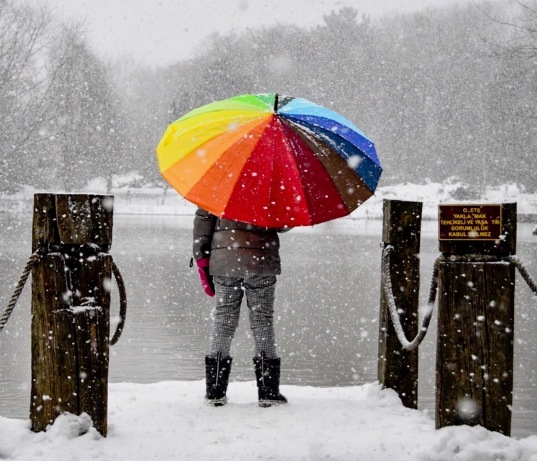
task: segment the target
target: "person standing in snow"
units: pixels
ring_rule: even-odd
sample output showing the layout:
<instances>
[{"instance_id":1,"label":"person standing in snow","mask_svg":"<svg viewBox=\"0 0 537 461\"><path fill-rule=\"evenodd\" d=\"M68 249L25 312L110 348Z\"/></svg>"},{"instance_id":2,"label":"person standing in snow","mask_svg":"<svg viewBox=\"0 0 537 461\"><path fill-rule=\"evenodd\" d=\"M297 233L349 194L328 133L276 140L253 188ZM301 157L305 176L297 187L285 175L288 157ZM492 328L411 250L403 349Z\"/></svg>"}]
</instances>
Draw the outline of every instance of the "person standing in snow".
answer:
<instances>
[{"instance_id":1,"label":"person standing in snow","mask_svg":"<svg viewBox=\"0 0 537 461\"><path fill-rule=\"evenodd\" d=\"M264 228L241 222L218 218L205 210L198 208L195 215L193 233L193 255L196 262L202 287L208 296L215 296L216 302L209 352L205 358L206 380L206 403L215 406L223 406L227 400L226 394L232 362L230 355L231 344L239 321L240 307L245 293L249 312L249 319L255 345L254 367L257 381L259 406L264 407L287 403L287 399L279 392L280 370L281 361L276 352L273 317L276 276L281 273L278 232L289 230Z\"/></svg>"}]
</instances>

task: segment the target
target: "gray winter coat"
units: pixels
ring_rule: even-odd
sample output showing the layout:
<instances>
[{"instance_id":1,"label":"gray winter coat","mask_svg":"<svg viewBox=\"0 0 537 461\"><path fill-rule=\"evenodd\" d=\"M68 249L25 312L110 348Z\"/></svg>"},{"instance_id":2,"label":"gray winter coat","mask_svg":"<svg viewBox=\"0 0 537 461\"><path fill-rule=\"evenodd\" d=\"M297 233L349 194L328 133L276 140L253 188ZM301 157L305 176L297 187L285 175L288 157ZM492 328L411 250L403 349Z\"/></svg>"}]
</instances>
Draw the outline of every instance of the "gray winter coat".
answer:
<instances>
[{"instance_id":1,"label":"gray winter coat","mask_svg":"<svg viewBox=\"0 0 537 461\"><path fill-rule=\"evenodd\" d=\"M209 270L211 275L243 277L253 275L276 275L281 273L279 250L280 246L278 232L283 232L290 229L274 229L258 227L250 224L224 219L220 219L199 207L194 220L193 239L193 255L196 260L206 257L210 258Z\"/></svg>"}]
</instances>

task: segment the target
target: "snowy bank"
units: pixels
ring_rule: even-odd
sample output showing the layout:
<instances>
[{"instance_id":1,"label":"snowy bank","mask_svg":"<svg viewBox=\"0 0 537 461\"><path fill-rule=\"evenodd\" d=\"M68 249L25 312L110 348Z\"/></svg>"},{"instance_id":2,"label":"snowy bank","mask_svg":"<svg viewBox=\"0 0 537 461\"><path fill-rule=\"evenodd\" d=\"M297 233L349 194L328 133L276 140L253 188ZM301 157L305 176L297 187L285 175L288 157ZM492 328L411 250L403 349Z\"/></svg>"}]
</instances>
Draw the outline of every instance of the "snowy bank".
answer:
<instances>
[{"instance_id":1,"label":"snowy bank","mask_svg":"<svg viewBox=\"0 0 537 461\"><path fill-rule=\"evenodd\" d=\"M468 186L450 178L443 183L424 182L420 184L408 183L379 187L373 196L350 215L353 219L383 219L383 199L417 201L423 202L423 220L436 220L438 215L438 205L444 203L495 203L516 202L520 221L537 221L537 194L527 193L523 188L513 184L507 184L495 187L488 187L484 193L471 192ZM114 197L114 214L150 215L193 215L196 207L182 198L173 189L151 188L139 188L117 187L110 192ZM14 195L0 195L0 212L32 212L33 194L41 191L28 187ZM81 191L85 193L106 193L104 189L94 186Z\"/></svg>"},{"instance_id":2,"label":"snowy bank","mask_svg":"<svg viewBox=\"0 0 537 461\"><path fill-rule=\"evenodd\" d=\"M93 429L87 416L61 415L45 433L31 433L28 421L0 418L0 459L53 461L63 459L78 461L92 460L107 461L117 460L144 461L151 459L168 460L278 460L403 461L489 461L504 460L537 461L537 435L517 440L477 427L451 427L435 430L433 417L422 411L405 409L393 390L382 390L376 382L357 387L325 388L282 386L282 391L290 400L290 405L265 409L257 407L255 382L231 382L229 389L230 404L220 408L209 407L203 403L204 381L189 382L163 382L152 384L111 384L109 400L109 435L104 439Z\"/></svg>"}]
</instances>

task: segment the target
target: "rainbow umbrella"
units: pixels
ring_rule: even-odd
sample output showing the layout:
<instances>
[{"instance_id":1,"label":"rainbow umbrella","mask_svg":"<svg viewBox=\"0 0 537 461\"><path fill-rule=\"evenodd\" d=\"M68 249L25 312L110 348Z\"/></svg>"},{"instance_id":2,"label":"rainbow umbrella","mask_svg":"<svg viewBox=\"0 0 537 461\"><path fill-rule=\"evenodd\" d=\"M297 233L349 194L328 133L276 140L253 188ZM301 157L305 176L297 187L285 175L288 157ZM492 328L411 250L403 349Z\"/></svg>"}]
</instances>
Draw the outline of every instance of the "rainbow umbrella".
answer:
<instances>
[{"instance_id":1,"label":"rainbow umbrella","mask_svg":"<svg viewBox=\"0 0 537 461\"><path fill-rule=\"evenodd\" d=\"M193 110L169 125L157 148L157 156L161 173L170 185L189 201L220 217L270 227L313 225L348 215L373 194L378 183L382 170L374 145L354 124L339 114L302 98L295 98L271 93L242 95L209 104Z\"/></svg>"}]
</instances>

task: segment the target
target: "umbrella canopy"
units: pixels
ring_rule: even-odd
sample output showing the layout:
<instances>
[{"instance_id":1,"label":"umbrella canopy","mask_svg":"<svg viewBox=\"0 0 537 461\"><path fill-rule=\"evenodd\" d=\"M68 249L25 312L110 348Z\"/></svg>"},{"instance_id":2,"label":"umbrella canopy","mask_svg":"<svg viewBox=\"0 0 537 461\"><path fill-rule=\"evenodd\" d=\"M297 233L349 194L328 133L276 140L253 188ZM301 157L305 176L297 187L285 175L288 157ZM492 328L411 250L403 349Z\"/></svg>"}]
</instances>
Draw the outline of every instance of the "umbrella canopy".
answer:
<instances>
[{"instance_id":1,"label":"umbrella canopy","mask_svg":"<svg viewBox=\"0 0 537 461\"><path fill-rule=\"evenodd\" d=\"M295 98L272 93L243 95L205 105L189 112L168 127L157 148L157 156L161 173L171 186L189 201L220 217L270 227L313 225L348 215L374 193L382 171L374 145L353 123L335 112L302 98Z\"/></svg>"}]
</instances>

